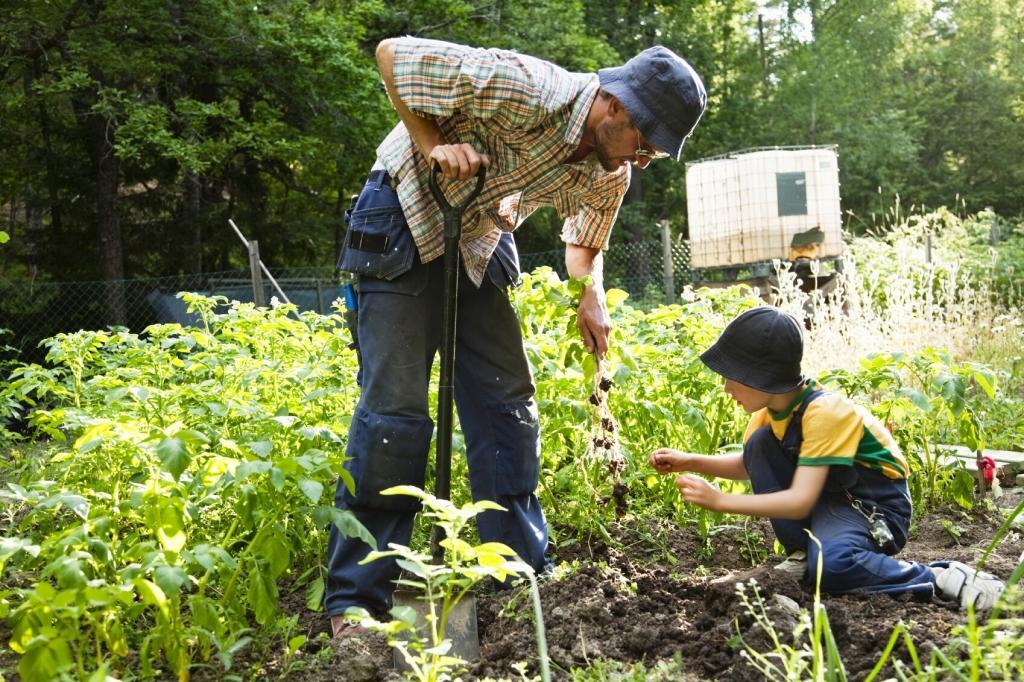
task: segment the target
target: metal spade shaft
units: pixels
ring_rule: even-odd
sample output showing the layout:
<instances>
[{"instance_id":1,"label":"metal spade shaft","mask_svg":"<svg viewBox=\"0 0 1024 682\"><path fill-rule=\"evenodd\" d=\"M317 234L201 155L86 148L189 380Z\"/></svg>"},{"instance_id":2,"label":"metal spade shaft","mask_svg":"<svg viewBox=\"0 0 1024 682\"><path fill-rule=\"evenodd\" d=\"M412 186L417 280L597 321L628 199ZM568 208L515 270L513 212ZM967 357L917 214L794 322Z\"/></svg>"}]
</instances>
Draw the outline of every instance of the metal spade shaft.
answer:
<instances>
[{"instance_id":1,"label":"metal spade shaft","mask_svg":"<svg viewBox=\"0 0 1024 682\"><path fill-rule=\"evenodd\" d=\"M442 331L440 351L441 361L440 369L437 418L438 427L435 469L435 496L440 499L450 499L451 469L451 453L453 426L454 383L458 289L460 264L461 219L465 210L479 194L484 184L486 170L482 165L478 171L475 188L459 206L451 206L437 182L441 167L435 162L429 177L429 188L442 213L444 221L444 265ZM431 553L436 564L442 563L444 551L440 544L442 540L440 526L434 525L431 534Z\"/></svg>"}]
</instances>

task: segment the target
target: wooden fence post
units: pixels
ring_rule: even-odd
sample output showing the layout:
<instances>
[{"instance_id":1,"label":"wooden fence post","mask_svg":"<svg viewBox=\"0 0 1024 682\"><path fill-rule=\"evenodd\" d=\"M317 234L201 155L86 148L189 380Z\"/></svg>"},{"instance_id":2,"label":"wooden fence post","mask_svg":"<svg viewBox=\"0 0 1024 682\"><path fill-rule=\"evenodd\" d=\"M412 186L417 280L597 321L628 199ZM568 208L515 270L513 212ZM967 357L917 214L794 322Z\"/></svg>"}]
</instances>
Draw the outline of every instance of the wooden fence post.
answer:
<instances>
[{"instance_id":1,"label":"wooden fence post","mask_svg":"<svg viewBox=\"0 0 1024 682\"><path fill-rule=\"evenodd\" d=\"M672 243L668 219L660 221L661 233L661 239L663 259L663 281L665 298L665 302L668 304L675 302L674 280L674 265L672 255Z\"/></svg>"},{"instance_id":2,"label":"wooden fence post","mask_svg":"<svg viewBox=\"0 0 1024 682\"><path fill-rule=\"evenodd\" d=\"M253 299L256 307L265 307L265 301L264 290L257 239L247 241L253 290Z\"/></svg>"}]
</instances>

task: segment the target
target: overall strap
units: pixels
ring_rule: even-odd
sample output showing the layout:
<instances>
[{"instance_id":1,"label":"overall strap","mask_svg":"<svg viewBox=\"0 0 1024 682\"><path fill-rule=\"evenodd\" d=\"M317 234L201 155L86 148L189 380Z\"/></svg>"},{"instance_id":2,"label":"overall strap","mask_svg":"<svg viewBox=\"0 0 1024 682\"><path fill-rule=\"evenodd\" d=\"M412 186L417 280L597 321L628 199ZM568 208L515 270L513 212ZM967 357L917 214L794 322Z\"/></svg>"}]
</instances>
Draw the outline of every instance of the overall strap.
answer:
<instances>
[{"instance_id":1,"label":"overall strap","mask_svg":"<svg viewBox=\"0 0 1024 682\"><path fill-rule=\"evenodd\" d=\"M804 399L799 406L794 409L791 420L787 427L781 440L781 445L783 449L795 462L798 458L803 439L802 420L807 407L815 400L826 393L823 389L818 388L810 392Z\"/></svg>"}]
</instances>

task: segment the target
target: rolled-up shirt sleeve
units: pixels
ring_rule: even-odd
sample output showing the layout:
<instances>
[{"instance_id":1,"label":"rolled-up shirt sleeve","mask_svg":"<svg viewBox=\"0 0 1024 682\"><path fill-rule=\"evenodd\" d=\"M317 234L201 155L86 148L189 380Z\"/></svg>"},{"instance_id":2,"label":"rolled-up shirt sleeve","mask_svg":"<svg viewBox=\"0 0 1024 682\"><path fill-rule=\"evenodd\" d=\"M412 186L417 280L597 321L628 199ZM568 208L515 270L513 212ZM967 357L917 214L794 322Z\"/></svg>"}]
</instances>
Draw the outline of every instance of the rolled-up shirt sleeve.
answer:
<instances>
[{"instance_id":1,"label":"rolled-up shirt sleeve","mask_svg":"<svg viewBox=\"0 0 1024 682\"><path fill-rule=\"evenodd\" d=\"M440 41L416 38L403 38L395 41L393 75L395 90L405 105L418 114L440 117L452 116L458 111L468 117L483 120L501 116L509 126L533 126L540 111L536 105L539 95L538 86L531 74L531 60L525 56L503 50L471 48Z\"/></svg>"},{"instance_id":2,"label":"rolled-up shirt sleeve","mask_svg":"<svg viewBox=\"0 0 1024 682\"><path fill-rule=\"evenodd\" d=\"M584 247L606 249L624 195L629 186L630 172L627 167L622 173L607 174L588 191L581 199L581 208L574 214L569 216L564 220L561 237L563 242Z\"/></svg>"}]
</instances>

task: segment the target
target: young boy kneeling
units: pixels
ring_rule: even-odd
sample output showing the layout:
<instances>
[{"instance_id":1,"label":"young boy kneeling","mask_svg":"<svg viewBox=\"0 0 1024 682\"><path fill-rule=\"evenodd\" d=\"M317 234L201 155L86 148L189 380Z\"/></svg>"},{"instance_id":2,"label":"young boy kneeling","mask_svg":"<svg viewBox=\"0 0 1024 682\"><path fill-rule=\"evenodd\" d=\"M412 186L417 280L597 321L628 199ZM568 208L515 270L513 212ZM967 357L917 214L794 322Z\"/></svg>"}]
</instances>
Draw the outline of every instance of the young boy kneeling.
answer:
<instances>
[{"instance_id":1,"label":"young boy kneeling","mask_svg":"<svg viewBox=\"0 0 1024 682\"><path fill-rule=\"evenodd\" d=\"M839 394L823 391L817 383L801 374L803 345L802 328L793 317L768 306L747 310L730 323L719 338L700 358L708 367L725 378L724 391L752 415L745 434L742 454L703 456L662 448L651 454L651 464L660 474L689 471L721 478L750 481L755 495L723 494L702 478L683 474L675 479L685 500L714 511L768 517L779 540L790 557L778 567L803 577L816 575L819 550L806 531L821 541L821 591L833 594L860 592L934 594L935 588L964 607L991 608L1005 587L999 579L958 562L937 562L927 565L892 558L906 543L911 517L911 501L906 480L910 468L891 435L874 415Z\"/></svg>"}]
</instances>

